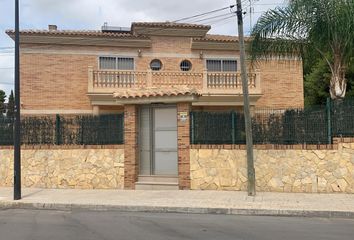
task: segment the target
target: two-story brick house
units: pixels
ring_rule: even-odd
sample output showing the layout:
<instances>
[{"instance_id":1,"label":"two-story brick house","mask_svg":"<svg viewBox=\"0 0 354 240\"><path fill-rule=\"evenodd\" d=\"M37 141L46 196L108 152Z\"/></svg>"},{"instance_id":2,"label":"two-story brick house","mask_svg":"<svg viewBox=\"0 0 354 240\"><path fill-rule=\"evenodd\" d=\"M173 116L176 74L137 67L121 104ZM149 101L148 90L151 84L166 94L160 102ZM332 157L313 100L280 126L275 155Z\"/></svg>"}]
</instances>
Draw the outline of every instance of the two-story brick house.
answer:
<instances>
[{"instance_id":1,"label":"two-story brick house","mask_svg":"<svg viewBox=\"0 0 354 240\"><path fill-rule=\"evenodd\" d=\"M184 189L190 188L189 144L189 111L194 110L221 110L242 109L243 100L240 74L238 41L237 37L207 34L211 26L167 22L159 23L148 23L140 22L132 24L131 29L103 27L101 31L72 31L58 30L55 25L50 25L48 30L22 30L20 34L22 114L38 115L49 114L99 114L124 112L125 123L125 135L124 156L125 160L124 187L128 189L151 187L155 181L163 186ZM274 59L260 62L249 70L249 81L250 103L253 108L261 107L282 108L303 106L303 86L302 61L294 59ZM14 39L14 32L10 30L6 33Z\"/></svg>"}]
</instances>

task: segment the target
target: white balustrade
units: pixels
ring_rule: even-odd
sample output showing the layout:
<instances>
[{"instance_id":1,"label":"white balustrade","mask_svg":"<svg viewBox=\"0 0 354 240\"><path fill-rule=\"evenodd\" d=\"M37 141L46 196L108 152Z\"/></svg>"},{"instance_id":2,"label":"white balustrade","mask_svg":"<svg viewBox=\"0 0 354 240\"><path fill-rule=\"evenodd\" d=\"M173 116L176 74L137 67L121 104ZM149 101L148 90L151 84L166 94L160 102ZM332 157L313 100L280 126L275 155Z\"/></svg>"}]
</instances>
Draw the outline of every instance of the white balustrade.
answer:
<instances>
[{"instance_id":1,"label":"white balustrade","mask_svg":"<svg viewBox=\"0 0 354 240\"><path fill-rule=\"evenodd\" d=\"M144 72L132 71L108 70L95 70L91 67L89 67L88 76L88 92L103 92L107 89L112 90L116 89L150 87L160 87L164 88L173 87L187 87L202 90L203 93L212 94L233 93L238 94L242 93L242 81L240 72L209 72L205 71L201 72L181 72L159 71L148 71ZM255 73L248 73L249 89L256 93L260 92L260 77L259 72Z\"/></svg>"}]
</instances>

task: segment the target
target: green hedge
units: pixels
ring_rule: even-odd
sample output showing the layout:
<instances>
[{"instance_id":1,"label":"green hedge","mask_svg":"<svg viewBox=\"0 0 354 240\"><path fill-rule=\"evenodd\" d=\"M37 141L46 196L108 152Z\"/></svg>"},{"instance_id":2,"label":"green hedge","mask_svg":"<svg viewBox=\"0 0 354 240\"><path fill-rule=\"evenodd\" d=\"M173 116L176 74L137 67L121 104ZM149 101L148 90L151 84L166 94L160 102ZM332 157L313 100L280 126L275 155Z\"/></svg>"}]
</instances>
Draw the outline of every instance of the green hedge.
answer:
<instances>
[{"instance_id":1,"label":"green hedge","mask_svg":"<svg viewBox=\"0 0 354 240\"><path fill-rule=\"evenodd\" d=\"M42 117L25 117L21 119L21 144L53 144L60 145L64 144L69 145L93 145L116 144L123 144L124 140L123 131L124 133L123 114L114 114L110 115L91 116L87 115L70 116ZM13 119L10 119L2 117L0 120L0 145L13 145Z\"/></svg>"},{"instance_id":2,"label":"green hedge","mask_svg":"<svg viewBox=\"0 0 354 240\"><path fill-rule=\"evenodd\" d=\"M315 106L303 109L256 109L252 116L253 143L258 144L330 144L333 137L354 137L354 99L347 99L333 102L329 102L326 106ZM245 129L243 112L213 112L195 111L191 113L191 144L245 144Z\"/></svg>"}]
</instances>

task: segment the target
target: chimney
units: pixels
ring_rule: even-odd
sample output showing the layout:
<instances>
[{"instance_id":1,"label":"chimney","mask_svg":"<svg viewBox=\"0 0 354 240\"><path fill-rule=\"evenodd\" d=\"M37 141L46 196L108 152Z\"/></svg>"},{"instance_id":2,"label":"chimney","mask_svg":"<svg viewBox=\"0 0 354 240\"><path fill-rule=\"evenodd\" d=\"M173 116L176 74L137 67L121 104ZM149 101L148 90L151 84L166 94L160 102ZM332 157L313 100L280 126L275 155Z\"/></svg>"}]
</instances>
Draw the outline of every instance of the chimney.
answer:
<instances>
[{"instance_id":1,"label":"chimney","mask_svg":"<svg viewBox=\"0 0 354 240\"><path fill-rule=\"evenodd\" d=\"M51 31L56 31L57 29L57 25L48 25L48 30Z\"/></svg>"}]
</instances>

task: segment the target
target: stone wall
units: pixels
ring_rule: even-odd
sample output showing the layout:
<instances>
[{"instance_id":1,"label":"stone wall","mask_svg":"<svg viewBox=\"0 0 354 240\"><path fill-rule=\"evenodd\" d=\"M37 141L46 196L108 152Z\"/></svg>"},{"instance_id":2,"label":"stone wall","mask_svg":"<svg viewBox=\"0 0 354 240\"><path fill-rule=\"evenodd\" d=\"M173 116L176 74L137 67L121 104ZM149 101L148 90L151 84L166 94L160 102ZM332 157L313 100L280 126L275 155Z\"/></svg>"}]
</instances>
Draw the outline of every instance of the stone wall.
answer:
<instances>
[{"instance_id":1,"label":"stone wall","mask_svg":"<svg viewBox=\"0 0 354 240\"><path fill-rule=\"evenodd\" d=\"M309 192L328 193L337 192L354 193L354 141L350 143L337 143L333 149L314 150L304 149L256 149L254 152L255 158L256 180L257 191L298 192ZM229 190L247 190L247 184L246 151L239 149L191 149L191 189L198 189Z\"/></svg>"},{"instance_id":2,"label":"stone wall","mask_svg":"<svg viewBox=\"0 0 354 240\"><path fill-rule=\"evenodd\" d=\"M22 185L26 187L51 188L65 188L96 189L113 188L122 189L124 181L124 149L119 149L115 148L109 149L52 149L26 149L22 150ZM13 149L0 149L0 187L10 187L13 183Z\"/></svg>"}]
</instances>

